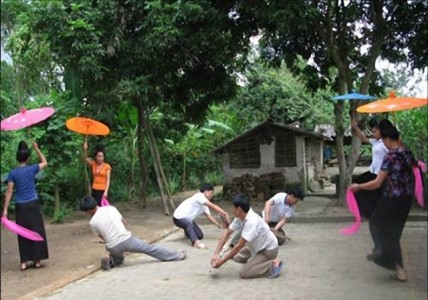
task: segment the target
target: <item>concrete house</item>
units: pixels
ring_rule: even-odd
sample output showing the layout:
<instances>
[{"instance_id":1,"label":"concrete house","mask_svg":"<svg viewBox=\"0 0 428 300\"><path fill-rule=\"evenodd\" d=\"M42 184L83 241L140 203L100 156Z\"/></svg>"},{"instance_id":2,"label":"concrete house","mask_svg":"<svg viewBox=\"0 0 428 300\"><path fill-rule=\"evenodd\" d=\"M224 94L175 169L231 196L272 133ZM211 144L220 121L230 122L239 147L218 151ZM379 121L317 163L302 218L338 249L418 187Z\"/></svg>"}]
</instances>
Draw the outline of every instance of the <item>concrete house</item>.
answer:
<instances>
[{"instance_id":1,"label":"concrete house","mask_svg":"<svg viewBox=\"0 0 428 300\"><path fill-rule=\"evenodd\" d=\"M283 179L282 190L285 185L300 186L303 191L307 191L311 180L317 180L321 174L323 166L323 135L303 130L295 126L281 124L270 121L265 121L241 134L230 141L216 148L214 152L222 155L224 178L224 187L230 186L235 178L248 174L259 177L265 174L279 174Z\"/></svg>"}]
</instances>

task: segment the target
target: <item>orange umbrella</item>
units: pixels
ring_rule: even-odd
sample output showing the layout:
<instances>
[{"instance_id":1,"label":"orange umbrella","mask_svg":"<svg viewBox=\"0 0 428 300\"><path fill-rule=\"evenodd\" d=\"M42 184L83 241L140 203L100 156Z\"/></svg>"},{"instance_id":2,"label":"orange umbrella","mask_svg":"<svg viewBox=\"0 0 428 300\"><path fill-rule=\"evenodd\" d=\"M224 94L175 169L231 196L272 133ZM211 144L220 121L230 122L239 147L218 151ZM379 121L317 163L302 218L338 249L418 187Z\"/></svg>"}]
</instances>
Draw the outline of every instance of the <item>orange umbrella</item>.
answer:
<instances>
[{"instance_id":1,"label":"orange umbrella","mask_svg":"<svg viewBox=\"0 0 428 300\"><path fill-rule=\"evenodd\" d=\"M428 104L428 98L403 97L399 97L397 98L394 91L391 91L389 97L385 99L378 100L365 105L363 105L357 108L357 111L363 113L375 113L392 112L406 110L420 107L424 106Z\"/></svg>"},{"instance_id":2,"label":"orange umbrella","mask_svg":"<svg viewBox=\"0 0 428 300\"><path fill-rule=\"evenodd\" d=\"M66 121L66 127L70 130L79 133L87 135L108 135L110 131L110 130L107 126L100 122L89 118L77 117L73 117L75 118L71 118Z\"/></svg>"}]
</instances>

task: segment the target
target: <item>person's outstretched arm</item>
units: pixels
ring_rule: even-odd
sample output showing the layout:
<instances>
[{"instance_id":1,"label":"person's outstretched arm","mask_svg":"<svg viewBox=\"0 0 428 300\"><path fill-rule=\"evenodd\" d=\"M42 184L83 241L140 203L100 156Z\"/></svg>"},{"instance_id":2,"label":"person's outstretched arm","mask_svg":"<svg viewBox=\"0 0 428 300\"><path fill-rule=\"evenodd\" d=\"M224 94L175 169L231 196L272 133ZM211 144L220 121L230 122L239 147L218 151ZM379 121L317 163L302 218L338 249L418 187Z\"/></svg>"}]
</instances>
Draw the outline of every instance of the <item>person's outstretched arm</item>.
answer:
<instances>
[{"instance_id":1,"label":"person's outstretched arm","mask_svg":"<svg viewBox=\"0 0 428 300\"><path fill-rule=\"evenodd\" d=\"M270 221L270 217L272 202L273 202L272 198L267 201L266 200L264 211L264 221L267 223L271 222Z\"/></svg>"},{"instance_id":2,"label":"person's outstretched arm","mask_svg":"<svg viewBox=\"0 0 428 300\"><path fill-rule=\"evenodd\" d=\"M210 214L205 213L206 216L211 223L215 225L219 228L223 227L222 226L217 220L215 217Z\"/></svg>"},{"instance_id":3,"label":"person's outstretched arm","mask_svg":"<svg viewBox=\"0 0 428 300\"><path fill-rule=\"evenodd\" d=\"M224 257L220 258L219 258L218 254L215 254L213 258L211 260L211 264L213 268L218 268L224 264L228 260L233 258L245 245L246 244L246 240L241 237L239 241L231 250L226 253ZM227 237L223 244L223 246L227 239ZM217 248L216 251L218 250Z\"/></svg>"},{"instance_id":4,"label":"person's outstretched arm","mask_svg":"<svg viewBox=\"0 0 428 300\"><path fill-rule=\"evenodd\" d=\"M13 193L14 183L13 181L9 181L8 183L6 192L5 197L3 212L3 216L7 218L8 211L8 207Z\"/></svg>"},{"instance_id":5,"label":"person's outstretched arm","mask_svg":"<svg viewBox=\"0 0 428 300\"><path fill-rule=\"evenodd\" d=\"M229 228L224 230L223 231L218 243L213 255L210 261L211 265L213 266L221 259L219 255L220 252L223 247L233 232L234 231Z\"/></svg>"},{"instance_id":6,"label":"person's outstretched arm","mask_svg":"<svg viewBox=\"0 0 428 300\"><path fill-rule=\"evenodd\" d=\"M203 204L205 205L212 209L218 213L219 213L222 218L227 225L231 224L230 223L229 214L217 205L212 203L213 202L207 201Z\"/></svg>"},{"instance_id":7,"label":"person's outstretched arm","mask_svg":"<svg viewBox=\"0 0 428 300\"><path fill-rule=\"evenodd\" d=\"M364 143L369 143L369 140L361 130L358 126L357 122L354 119L351 123L351 125L355 132L358 138Z\"/></svg>"},{"instance_id":8,"label":"person's outstretched arm","mask_svg":"<svg viewBox=\"0 0 428 300\"><path fill-rule=\"evenodd\" d=\"M287 217L285 216L283 216L277 224L274 229L278 231L279 230L284 226L287 220Z\"/></svg>"},{"instance_id":9,"label":"person's outstretched arm","mask_svg":"<svg viewBox=\"0 0 428 300\"><path fill-rule=\"evenodd\" d=\"M108 171L107 169L106 176L106 186L103 196L107 198L108 197L108 193L110 184L111 170L110 168Z\"/></svg>"},{"instance_id":10,"label":"person's outstretched arm","mask_svg":"<svg viewBox=\"0 0 428 300\"><path fill-rule=\"evenodd\" d=\"M91 165L92 161L93 160L89 158L87 153L88 147L88 146L87 142L84 142L82 147L83 149L83 156L84 162L85 160L88 165Z\"/></svg>"},{"instance_id":11,"label":"person's outstretched arm","mask_svg":"<svg viewBox=\"0 0 428 300\"><path fill-rule=\"evenodd\" d=\"M46 167L47 167L48 163L45 157L41 151L40 150L37 143L34 141L32 141L33 147L35 150L38 156L39 160L40 160L39 167L40 170Z\"/></svg>"}]
</instances>

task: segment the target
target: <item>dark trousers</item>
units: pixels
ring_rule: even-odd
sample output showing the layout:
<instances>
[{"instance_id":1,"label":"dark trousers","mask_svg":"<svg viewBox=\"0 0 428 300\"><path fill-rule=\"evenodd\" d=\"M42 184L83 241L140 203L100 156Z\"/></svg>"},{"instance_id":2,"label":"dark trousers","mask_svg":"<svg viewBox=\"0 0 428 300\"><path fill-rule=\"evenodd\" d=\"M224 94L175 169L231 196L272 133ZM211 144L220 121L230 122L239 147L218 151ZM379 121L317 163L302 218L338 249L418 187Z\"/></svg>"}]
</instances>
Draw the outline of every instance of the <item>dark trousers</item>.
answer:
<instances>
[{"instance_id":1,"label":"dark trousers","mask_svg":"<svg viewBox=\"0 0 428 300\"><path fill-rule=\"evenodd\" d=\"M379 236L381 255L373 261L386 269L395 270L396 265L403 266L400 242L401 236L410 210L412 197L408 196L407 197L395 198L381 198L377 206L370 219Z\"/></svg>"},{"instance_id":2,"label":"dark trousers","mask_svg":"<svg viewBox=\"0 0 428 300\"><path fill-rule=\"evenodd\" d=\"M177 219L173 217L173 221L176 226L183 229L185 233L186 236L191 240L192 244L193 245L196 240L200 240L203 239L203 233L199 226L193 221L189 219L184 218L180 219Z\"/></svg>"},{"instance_id":3,"label":"dark trousers","mask_svg":"<svg viewBox=\"0 0 428 300\"><path fill-rule=\"evenodd\" d=\"M18 242L20 257L21 262L32 261L39 261L43 259L48 259L49 256L45 229L44 222L40 210L40 200L34 200L34 201L23 203L18 203L15 205L16 211L16 223L30 230L34 231L38 233L43 237L44 241L33 241L25 238L18 235Z\"/></svg>"},{"instance_id":4,"label":"dark trousers","mask_svg":"<svg viewBox=\"0 0 428 300\"><path fill-rule=\"evenodd\" d=\"M367 218L369 221L369 227L370 231L374 244L375 249L380 249L380 240L379 233L376 226L374 226L370 218L376 207L379 201L382 196L383 188L381 188L374 190L361 190L355 193L355 196L361 216ZM353 180L353 183L362 184L373 180L378 176L375 174L368 171L359 176Z\"/></svg>"},{"instance_id":5,"label":"dark trousers","mask_svg":"<svg viewBox=\"0 0 428 300\"><path fill-rule=\"evenodd\" d=\"M103 196L105 191L104 190L100 190L92 189L92 196L97 202L98 206L102 206L101 205L102 196Z\"/></svg>"}]
</instances>

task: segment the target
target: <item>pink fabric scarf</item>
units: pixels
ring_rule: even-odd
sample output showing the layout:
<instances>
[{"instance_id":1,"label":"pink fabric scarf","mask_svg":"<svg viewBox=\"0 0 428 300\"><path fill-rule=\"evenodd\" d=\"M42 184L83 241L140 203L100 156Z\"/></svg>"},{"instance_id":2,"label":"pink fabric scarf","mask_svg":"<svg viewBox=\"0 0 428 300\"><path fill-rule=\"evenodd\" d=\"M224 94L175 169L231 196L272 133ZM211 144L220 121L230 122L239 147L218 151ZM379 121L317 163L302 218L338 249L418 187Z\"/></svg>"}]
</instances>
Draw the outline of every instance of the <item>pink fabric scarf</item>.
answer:
<instances>
[{"instance_id":1,"label":"pink fabric scarf","mask_svg":"<svg viewBox=\"0 0 428 300\"><path fill-rule=\"evenodd\" d=\"M415 179L415 196L419 205L422 207L424 206L423 188L422 183L422 175L418 167L413 167L413 171ZM418 161L418 165L424 173L427 171L425 164L421 161Z\"/></svg>"},{"instance_id":2,"label":"pink fabric scarf","mask_svg":"<svg viewBox=\"0 0 428 300\"><path fill-rule=\"evenodd\" d=\"M340 229L340 233L344 235L351 235L356 233L359 229L361 225L361 218L357 202L353 193L349 188L346 194L347 203L349 211L354 215L355 221L353 224L347 227ZM418 167L413 167L413 171L415 178L415 194L418 204L422 207L424 206L423 191L422 180L421 173ZM418 161L418 165L425 174L427 169L425 165L422 161Z\"/></svg>"},{"instance_id":3,"label":"pink fabric scarf","mask_svg":"<svg viewBox=\"0 0 428 300\"><path fill-rule=\"evenodd\" d=\"M101 206L109 206L110 205L109 202L106 197L102 197L101 202Z\"/></svg>"},{"instance_id":4,"label":"pink fabric scarf","mask_svg":"<svg viewBox=\"0 0 428 300\"><path fill-rule=\"evenodd\" d=\"M349 189L348 189L346 194L346 198L349 211L352 213L355 219L355 222L351 225L347 227L340 229L340 233L344 235L351 235L356 233L359 229L361 225L361 218L357 202L354 193Z\"/></svg>"},{"instance_id":5,"label":"pink fabric scarf","mask_svg":"<svg viewBox=\"0 0 428 300\"><path fill-rule=\"evenodd\" d=\"M38 233L28 229L15 223L15 222L8 220L5 216L1 217L1 222L5 228L16 234L17 234L27 239L35 241L42 241L44 240L42 236Z\"/></svg>"}]
</instances>

